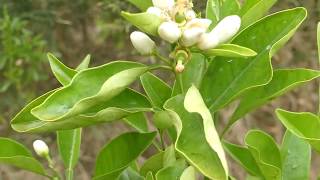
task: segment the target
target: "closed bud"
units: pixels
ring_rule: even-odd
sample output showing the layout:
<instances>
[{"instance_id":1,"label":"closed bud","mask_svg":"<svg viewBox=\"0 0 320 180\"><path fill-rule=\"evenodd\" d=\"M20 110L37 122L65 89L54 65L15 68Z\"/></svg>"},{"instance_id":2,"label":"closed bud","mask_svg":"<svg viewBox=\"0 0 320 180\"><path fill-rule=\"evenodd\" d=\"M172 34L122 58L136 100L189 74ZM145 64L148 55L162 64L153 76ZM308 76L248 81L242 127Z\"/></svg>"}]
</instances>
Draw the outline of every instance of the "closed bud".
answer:
<instances>
[{"instance_id":1,"label":"closed bud","mask_svg":"<svg viewBox=\"0 0 320 180\"><path fill-rule=\"evenodd\" d=\"M132 43L134 47L140 54L144 55L148 55L152 53L155 48L155 43L149 36L142 32L138 31L135 31L131 33L130 38Z\"/></svg>"},{"instance_id":2,"label":"closed bud","mask_svg":"<svg viewBox=\"0 0 320 180\"><path fill-rule=\"evenodd\" d=\"M161 17L162 13L162 10L156 7L149 7L146 12L150 14L153 14L159 17Z\"/></svg>"},{"instance_id":3,"label":"closed bud","mask_svg":"<svg viewBox=\"0 0 320 180\"><path fill-rule=\"evenodd\" d=\"M182 73L184 71L185 67L183 64L183 62L179 60L177 63L176 68L175 66L175 71L178 73Z\"/></svg>"},{"instance_id":4,"label":"closed bud","mask_svg":"<svg viewBox=\"0 0 320 180\"><path fill-rule=\"evenodd\" d=\"M181 36L181 30L178 25L177 23L170 21L168 22L164 22L159 26L158 31L159 36L163 39L171 43L173 43L177 41Z\"/></svg>"},{"instance_id":5,"label":"closed bud","mask_svg":"<svg viewBox=\"0 0 320 180\"><path fill-rule=\"evenodd\" d=\"M225 43L231 39L232 37L236 35L239 30L241 26L241 19L240 17L236 15L231 15L233 16L228 16L221 20L217 25L212 31L211 33L215 34L218 38L219 39L219 43Z\"/></svg>"},{"instance_id":6,"label":"closed bud","mask_svg":"<svg viewBox=\"0 0 320 180\"><path fill-rule=\"evenodd\" d=\"M175 1L173 0L152 0L154 6L161 9L165 10L169 10L173 8L175 4Z\"/></svg>"},{"instance_id":7,"label":"closed bud","mask_svg":"<svg viewBox=\"0 0 320 180\"><path fill-rule=\"evenodd\" d=\"M187 23L185 27L185 29L182 35L182 43L183 45L188 47L193 45L197 43L198 42L201 35L206 32L209 27L211 23L211 20L207 19L201 19L195 18Z\"/></svg>"},{"instance_id":8,"label":"closed bud","mask_svg":"<svg viewBox=\"0 0 320 180\"><path fill-rule=\"evenodd\" d=\"M40 140L37 140L33 142L33 147L37 155L39 155L41 157L47 157L49 154L49 149L47 145L44 141Z\"/></svg>"},{"instance_id":9,"label":"closed bud","mask_svg":"<svg viewBox=\"0 0 320 180\"><path fill-rule=\"evenodd\" d=\"M185 12L185 16L187 20L191 20L195 18L196 18L196 13L192 10L188 10Z\"/></svg>"},{"instance_id":10,"label":"closed bud","mask_svg":"<svg viewBox=\"0 0 320 180\"><path fill-rule=\"evenodd\" d=\"M218 46L219 44L219 40L218 38L215 34L211 33L205 33L201 35L200 40L198 44L199 49L204 50L206 50L214 48Z\"/></svg>"}]
</instances>

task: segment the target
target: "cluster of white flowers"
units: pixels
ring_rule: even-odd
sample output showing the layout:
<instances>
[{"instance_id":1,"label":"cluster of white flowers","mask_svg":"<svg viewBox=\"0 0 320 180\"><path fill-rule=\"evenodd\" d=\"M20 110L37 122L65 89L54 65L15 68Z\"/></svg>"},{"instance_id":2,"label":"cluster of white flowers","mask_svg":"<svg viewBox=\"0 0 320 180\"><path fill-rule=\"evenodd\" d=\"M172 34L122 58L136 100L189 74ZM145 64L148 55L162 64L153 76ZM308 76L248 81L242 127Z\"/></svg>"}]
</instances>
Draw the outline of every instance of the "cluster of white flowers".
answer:
<instances>
[{"instance_id":1,"label":"cluster of white flowers","mask_svg":"<svg viewBox=\"0 0 320 180\"><path fill-rule=\"evenodd\" d=\"M163 22L161 24L158 29L159 36L170 43L174 43L178 41L183 47L188 47L196 45L200 50L205 50L214 48L220 44L225 43L231 39L239 30L241 25L241 20L239 16L235 15L228 16L221 20L211 32L207 32L212 20L197 17L196 13L192 10L193 4L187 0L166 0L153 0L153 5L155 6L147 8L147 13L153 14L161 18ZM144 33L135 31L131 35L131 40L135 48L142 54L151 54L156 44Z\"/></svg>"}]
</instances>

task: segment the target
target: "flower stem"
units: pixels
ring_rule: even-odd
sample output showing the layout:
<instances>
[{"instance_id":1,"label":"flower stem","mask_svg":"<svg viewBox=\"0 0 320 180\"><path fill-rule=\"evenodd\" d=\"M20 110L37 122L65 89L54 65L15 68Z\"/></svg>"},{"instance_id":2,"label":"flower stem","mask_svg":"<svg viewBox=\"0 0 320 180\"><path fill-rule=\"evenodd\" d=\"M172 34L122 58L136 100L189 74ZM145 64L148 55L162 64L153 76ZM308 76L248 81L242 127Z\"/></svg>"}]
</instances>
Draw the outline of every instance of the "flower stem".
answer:
<instances>
[{"instance_id":1,"label":"flower stem","mask_svg":"<svg viewBox=\"0 0 320 180\"><path fill-rule=\"evenodd\" d=\"M53 180L57 180L61 179L59 174L57 170L55 169L53 160L51 158L49 154L45 157L47 159L49 168L53 171L54 175L52 178Z\"/></svg>"},{"instance_id":2,"label":"flower stem","mask_svg":"<svg viewBox=\"0 0 320 180\"><path fill-rule=\"evenodd\" d=\"M160 60L169 65L171 65L171 64L170 60L162 56L156 51L152 54Z\"/></svg>"}]
</instances>

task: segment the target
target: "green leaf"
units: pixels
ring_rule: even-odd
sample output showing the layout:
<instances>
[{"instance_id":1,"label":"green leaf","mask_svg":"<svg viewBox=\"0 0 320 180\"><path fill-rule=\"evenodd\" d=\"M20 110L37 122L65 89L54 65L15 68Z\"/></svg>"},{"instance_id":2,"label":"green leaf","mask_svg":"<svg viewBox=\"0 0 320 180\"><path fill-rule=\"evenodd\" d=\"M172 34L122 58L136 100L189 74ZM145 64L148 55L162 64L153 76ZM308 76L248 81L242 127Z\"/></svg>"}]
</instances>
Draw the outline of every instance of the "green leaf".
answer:
<instances>
[{"instance_id":1,"label":"green leaf","mask_svg":"<svg viewBox=\"0 0 320 180\"><path fill-rule=\"evenodd\" d=\"M43 167L40 162L39 162L34 158L32 156L28 149L21 144L13 140L6 138L0 137L0 147L0 164L5 164L14 166L35 173L45 176L47 176L45 171Z\"/></svg>"},{"instance_id":2,"label":"green leaf","mask_svg":"<svg viewBox=\"0 0 320 180\"><path fill-rule=\"evenodd\" d=\"M190 166L184 170L180 178L180 180L196 180L196 175L195 168L191 166Z\"/></svg>"},{"instance_id":3,"label":"green leaf","mask_svg":"<svg viewBox=\"0 0 320 180\"><path fill-rule=\"evenodd\" d=\"M163 168L164 169L159 170L157 174L156 175L156 180L174 180L179 179L179 178L183 172L185 167L185 161L181 159L179 160L177 160L174 164Z\"/></svg>"},{"instance_id":4,"label":"green leaf","mask_svg":"<svg viewBox=\"0 0 320 180\"><path fill-rule=\"evenodd\" d=\"M47 55L49 60L50 66L54 75L59 82L64 85L66 85L70 83L73 77L77 72L74 70L66 66L53 55L54 54L48 53Z\"/></svg>"},{"instance_id":5,"label":"green leaf","mask_svg":"<svg viewBox=\"0 0 320 180\"><path fill-rule=\"evenodd\" d=\"M12 127L19 132L42 132L72 129L123 118L134 113L149 110L150 104L144 96L130 89L125 89L129 84L146 71L146 67L140 64L131 62L119 61L82 71L75 75L71 83L67 86L54 91L37 99L33 102L25 107L12 121ZM29 112L36 109L40 113L45 113L39 116L44 115L49 112L49 116L58 117L57 119L39 119ZM78 89L76 95L74 89ZM52 107L46 110L46 106ZM68 113L66 117L64 113ZM58 119L60 121L52 121ZM57 116L63 116L62 118Z\"/></svg>"},{"instance_id":6,"label":"green leaf","mask_svg":"<svg viewBox=\"0 0 320 180\"><path fill-rule=\"evenodd\" d=\"M121 12L122 17L123 17L132 24L142 31L151 35L156 36L158 33L158 28L160 25L162 21L161 18L153 14L147 13L135 13Z\"/></svg>"},{"instance_id":7,"label":"green leaf","mask_svg":"<svg viewBox=\"0 0 320 180\"><path fill-rule=\"evenodd\" d=\"M140 174L144 176L146 176L150 171L152 174L156 174L162 167L163 169L163 161L164 153L163 151L154 155L145 161L143 165L141 166L140 170Z\"/></svg>"},{"instance_id":8,"label":"green leaf","mask_svg":"<svg viewBox=\"0 0 320 180\"><path fill-rule=\"evenodd\" d=\"M119 177L118 176L117 180L144 180L144 178L143 177L139 175L140 174L133 169L134 168L128 167L127 169L123 171Z\"/></svg>"},{"instance_id":9,"label":"green leaf","mask_svg":"<svg viewBox=\"0 0 320 180\"><path fill-rule=\"evenodd\" d=\"M156 127L160 130L164 130L172 127L173 124L169 113L166 111L156 111L153 116L153 122Z\"/></svg>"},{"instance_id":10,"label":"green leaf","mask_svg":"<svg viewBox=\"0 0 320 180\"><path fill-rule=\"evenodd\" d=\"M51 95L41 104L30 111L36 117L44 121L56 121L61 120L85 113L91 108L100 104L104 101L109 100L118 95L129 85L137 79L141 75L146 72L148 68L140 64L131 62L117 61L99 67L87 69L76 74L69 85L58 90Z\"/></svg>"},{"instance_id":11,"label":"green leaf","mask_svg":"<svg viewBox=\"0 0 320 180\"><path fill-rule=\"evenodd\" d=\"M149 7L153 6L152 0L128 0L128 1L137 7L142 11L146 11L148 8Z\"/></svg>"},{"instance_id":12,"label":"green leaf","mask_svg":"<svg viewBox=\"0 0 320 180\"><path fill-rule=\"evenodd\" d=\"M233 44L224 44L216 48L204 51L203 53L207 56L213 56L230 57L236 57L234 58L241 57L249 57L256 56L257 54L256 52L248 48Z\"/></svg>"},{"instance_id":13,"label":"green leaf","mask_svg":"<svg viewBox=\"0 0 320 180\"><path fill-rule=\"evenodd\" d=\"M72 170L76 165L78 161L80 152L81 138L81 128L78 129L62 131L57 131L57 140L59 152L60 156L61 154L62 159L67 171L72 171Z\"/></svg>"},{"instance_id":14,"label":"green leaf","mask_svg":"<svg viewBox=\"0 0 320 180\"><path fill-rule=\"evenodd\" d=\"M77 67L76 70L79 71L83 70L88 68L91 60L91 56L92 55L88 54Z\"/></svg>"},{"instance_id":15,"label":"green leaf","mask_svg":"<svg viewBox=\"0 0 320 180\"><path fill-rule=\"evenodd\" d=\"M245 142L248 147L249 150L253 156L257 163L262 173L267 180L274 180L278 179L280 180L281 176L281 172L282 166L280 151L277 145L272 138L272 137L265 133L261 131L257 130L252 130L247 133L247 134L245 138Z\"/></svg>"},{"instance_id":16,"label":"green leaf","mask_svg":"<svg viewBox=\"0 0 320 180\"><path fill-rule=\"evenodd\" d=\"M133 114L124 118L124 121L132 127L139 131L140 132L148 132L148 127L147 120L144 113L142 112L140 113Z\"/></svg>"},{"instance_id":17,"label":"green leaf","mask_svg":"<svg viewBox=\"0 0 320 180\"><path fill-rule=\"evenodd\" d=\"M151 73L146 73L140 77L141 83L143 87L153 106L159 108L161 110L166 100L170 98L172 90L169 85L168 85L159 78Z\"/></svg>"},{"instance_id":18,"label":"green leaf","mask_svg":"<svg viewBox=\"0 0 320 180\"><path fill-rule=\"evenodd\" d=\"M311 113L305 112L298 113L296 112L291 112L280 109L276 109L276 114L278 118L287 129L288 130L292 133L300 138L305 140L308 141L313 148L320 153L320 131L319 133L320 125L320 121L319 117Z\"/></svg>"},{"instance_id":19,"label":"green leaf","mask_svg":"<svg viewBox=\"0 0 320 180\"><path fill-rule=\"evenodd\" d=\"M207 66L207 62L205 57L201 54L197 53L192 53L192 57L186 65L185 69L182 73L178 74L174 85L172 96L174 96L179 94L184 93L193 85L194 85L198 88L201 86L202 80L205 74Z\"/></svg>"},{"instance_id":20,"label":"green leaf","mask_svg":"<svg viewBox=\"0 0 320 180\"><path fill-rule=\"evenodd\" d=\"M223 143L223 144L226 151L229 155L243 167L244 167L247 172L254 176L261 176L261 173L257 164L254 158L248 148L240 146L226 142Z\"/></svg>"},{"instance_id":21,"label":"green leaf","mask_svg":"<svg viewBox=\"0 0 320 180\"><path fill-rule=\"evenodd\" d=\"M167 111L169 112L177 131L177 139L175 143L175 147L178 152L189 161L190 165L191 164L206 176L212 179L228 179L226 173L217 153L214 151L207 141L204 130L204 122L198 114L194 113L190 113L185 110L184 103L184 98L181 94L168 100L164 106ZM211 132L215 132L214 128Z\"/></svg>"},{"instance_id":22,"label":"green leaf","mask_svg":"<svg viewBox=\"0 0 320 180\"><path fill-rule=\"evenodd\" d=\"M187 111L191 113L198 113L202 117L204 129L205 136L207 141L211 147L217 154L219 158L224 169L226 175L228 175L228 169L227 160L226 160L224 151L222 145L220 141L220 138L216 130L213 119L209 110L206 106L204 102L198 89L194 86L191 86L186 94L184 102L184 106Z\"/></svg>"},{"instance_id":23,"label":"green leaf","mask_svg":"<svg viewBox=\"0 0 320 180\"><path fill-rule=\"evenodd\" d=\"M218 0L209 0L207 1L206 12L206 18L212 20L211 28L215 26L220 20L227 16L231 15L235 15L239 13L240 7L238 0L222 0L224 1Z\"/></svg>"},{"instance_id":24,"label":"green leaf","mask_svg":"<svg viewBox=\"0 0 320 180\"><path fill-rule=\"evenodd\" d=\"M282 179L285 180L299 179L300 180L308 180L310 179L309 175L311 162L311 150L310 146L307 142L302 139L299 138L288 131L285 134L282 145L281 152L283 164L283 168Z\"/></svg>"},{"instance_id":25,"label":"green leaf","mask_svg":"<svg viewBox=\"0 0 320 180\"><path fill-rule=\"evenodd\" d=\"M148 172L146 177L145 180L154 180L153 175L151 172Z\"/></svg>"},{"instance_id":26,"label":"green leaf","mask_svg":"<svg viewBox=\"0 0 320 180\"><path fill-rule=\"evenodd\" d=\"M240 11L240 14L242 18L242 29L243 29L255 22L264 16L271 8L277 1L278 0L246 0L243 6Z\"/></svg>"},{"instance_id":27,"label":"green leaf","mask_svg":"<svg viewBox=\"0 0 320 180\"><path fill-rule=\"evenodd\" d=\"M131 132L133 133L128 133L120 135L114 139L103 148L98 155L96 163L95 171L95 175L93 179L97 180L100 179L106 179L110 180L115 179L134 161L143 153L152 142L156 135L154 132L150 133L143 133Z\"/></svg>"},{"instance_id":28,"label":"green leaf","mask_svg":"<svg viewBox=\"0 0 320 180\"><path fill-rule=\"evenodd\" d=\"M267 84L272 79L272 70L270 58L292 35L306 17L306 10L303 8L297 8L288 10L276 13L261 20L244 30L236 37L232 43L249 48L258 53L257 56L249 58L228 58L218 57L211 61L210 65L202 83L201 93L205 99L206 104L210 106L210 111L216 111L229 103L237 97L244 91L251 88Z\"/></svg>"},{"instance_id":29,"label":"green leaf","mask_svg":"<svg viewBox=\"0 0 320 180\"><path fill-rule=\"evenodd\" d=\"M247 91L242 95L241 100L237 108L230 119L226 128L228 128L247 113L262 105L263 105L275 98L282 95L286 92L304 83L312 80L320 76L320 72L318 71L306 69L283 69L274 71L274 76L270 83L264 86L253 88Z\"/></svg>"}]
</instances>

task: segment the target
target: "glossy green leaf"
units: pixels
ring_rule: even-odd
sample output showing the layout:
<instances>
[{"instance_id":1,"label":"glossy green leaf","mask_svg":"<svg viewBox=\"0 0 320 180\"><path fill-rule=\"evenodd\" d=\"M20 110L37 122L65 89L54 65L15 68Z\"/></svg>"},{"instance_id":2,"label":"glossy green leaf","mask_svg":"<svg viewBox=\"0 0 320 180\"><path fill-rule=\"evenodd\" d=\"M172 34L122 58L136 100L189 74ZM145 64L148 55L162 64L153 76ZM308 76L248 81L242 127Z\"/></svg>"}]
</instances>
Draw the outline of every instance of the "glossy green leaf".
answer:
<instances>
[{"instance_id":1,"label":"glossy green leaf","mask_svg":"<svg viewBox=\"0 0 320 180\"><path fill-rule=\"evenodd\" d=\"M45 176L46 176L46 173L43 167L40 162L39 162L34 158L32 156L28 149L21 144L13 140L6 138L0 137L0 164L2 164L11 165L19 168L22 169Z\"/></svg>"},{"instance_id":2,"label":"glossy green leaf","mask_svg":"<svg viewBox=\"0 0 320 180\"><path fill-rule=\"evenodd\" d=\"M253 88L247 91L242 95L241 100L237 108L230 119L228 123L227 128L228 128L247 113L262 105L263 105L275 98L282 95L286 92L304 83L312 80L320 76L320 72L318 71L306 69L282 69L274 71L274 76L270 83L264 86Z\"/></svg>"},{"instance_id":3,"label":"glossy green leaf","mask_svg":"<svg viewBox=\"0 0 320 180\"><path fill-rule=\"evenodd\" d=\"M282 145L281 151L283 166L282 179L285 180L291 180L295 179L304 180L308 180L310 179L309 175L310 171L311 159L311 150L310 146L307 142L302 139L299 138L293 134L288 131L285 134Z\"/></svg>"},{"instance_id":4,"label":"glossy green leaf","mask_svg":"<svg viewBox=\"0 0 320 180\"><path fill-rule=\"evenodd\" d=\"M127 169L123 171L117 179L118 180L144 180L144 178L137 172L133 169L134 168L129 167Z\"/></svg>"},{"instance_id":5,"label":"glossy green leaf","mask_svg":"<svg viewBox=\"0 0 320 180\"><path fill-rule=\"evenodd\" d=\"M261 173L259 168L254 158L248 148L240 146L226 142L223 143L223 144L226 151L229 155L243 167L244 167L247 172L254 176L261 176Z\"/></svg>"},{"instance_id":6,"label":"glossy green leaf","mask_svg":"<svg viewBox=\"0 0 320 180\"><path fill-rule=\"evenodd\" d=\"M246 27L255 22L264 16L271 8L277 1L278 0L246 0L243 6L240 11L240 15L242 16L242 29Z\"/></svg>"},{"instance_id":7,"label":"glossy green leaf","mask_svg":"<svg viewBox=\"0 0 320 180\"><path fill-rule=\"evenodd\" d=\"M224 1L218 0L207 0L206 11L206 18L212 20L211 28L215 26L220 20L229 15L234 15L239 13L240 7L238 0L222 0Z\"/></svg>"},{"instance_id":8,"label":"glossy green leaf","mask_svg":"<svg viewBox=\"0 0 320 180\"><path fill-rule=\"evenodd\" d=\"M131 62L120 61L111 63L98 67L82 71L76 75L68 86L59 89L46 95L40 97L25 107L12 121L12 127L19 132L37 132L61 130L73 129L123 118L133 113L144 111L146 111L150 105L146 98L142 95L130 89L124 89L141 74L145 72L146 67L140 64ZM65 116L56 121L39 119L29 112L36 108L44 113L49 112L49 115L58 116L60 115ZM52 108L51 110L56 111L56 115L46 107L42 108L41 106L48 106ZM77 94L74 94L74 89L77 89ZM62 114L67 112L67 117Z\"/></svg>"},{"instance_id":9,"label":"glossy green leaf","mask_svg":"<svg viewBox=\"0 0 320 180\"><path fill-rule=\"evenodd\" d=\"M95 175L93 179L97 180L104 179L112 180L117 178L127 167L143 153L152 142L156 135L154 132L150 133L142 133L133 132L129 133L123 134L114 139L103 148L98 155L96 163L95 171Z\"/></svg>"},{"instance_id":10,"label":"glossy green leaf","mask_svg":"<svg viewBox=\"0 0 320 180\"><path fill-rule=\"evenodd\" d=\"M170 98L172 90L169 85L168 85L159 78L154 75L151 73L146 73L140 77L141 83L143 87L153 106L158 108L162 109L163 106L166 100Z\"/></svg>"},{"instance_id":11,"label":"glossy green leaf","mask_svg":"<svg viewBox=\"0 0 320 180\"><path fill-rule=\"evenodd\" d=\"M207 141L211 147L217 154L219 158L224 169L226 175L228 175L228 168L227 161L225 155L220 139L219 135L216 130L213 119L209 110L206 106L204 102L198 89L194 86L190 87L186 94L184 102L184 106L187 111L191 113L197 113L202 117L204 129L205 136Z\"/></svg>"},{"instance_id":12,"label":"glossy green leaf","mask_svg":"<svg viewBox=\"0 0 320 180\"><path fill-rule=\"evenodd\" d=\"M299 113L295 112L291 112L280 109L276 109L276 114L278 118L287 129L288 130L292 133L300 138L305 140L309 142L313 148L319 152L320 153L320 118L312 113L304 112Z\"/></svg>"},{"instance_id":13,"label":"glossy green leaf","mask_svg":"<svg viewBox=\"0 0 320 180\"><path fill-rule=\"evenodd\" d=\"M53 73L56 78L61 84L66 85L71 82L71 80L73 77L77 72L74 70L66 66L53 55L54 54L48 53L47 55L49 60L50 66Z\"/></svg>"},{"instance_id":14,"label":"glossy green leaf","mask_svg":"<svg viewBox=\"0 0 320 180\"><path fill-rule=\"evenodd\" d=\"M227 176L218 155L212 148L207 141L204 130L203 121L199 115L195 113L190 113L185 110L184 103L184 99L183 95L179 95L168 100L164 107L170 114L177 131L177 139L175 143L175 147L177 151L187 159L189 163L199 170L204 175L212 179L227 179Z\"/></svg>"},{"instance_id":15,"label":"glossy green leaf","mask_svg":"<svg viewBox=\"0 0 320 180\"><path fill-rule=\"evenodd\" d=\"M142 31L151 35L156 36L158 33L158 28L160 25L162 21L161 18L153 14L147 13L135 13L121 12L122 17L123 17L132 24Z\"/></svg>"},{"instance_id":16,"label":"glossy green leaf","mask_svg":"<svg viewBox=\"0 0 320 180\"><path fill-rule=\"evenodd\" d=\"M179 178L183 172L185 168L185 161L181 159L179 160L178 160L173 164L169 166L162 168L164 169L159 170L157 174L156 175L156 180L174 180L179 179Z\"/></svg>"},{"instance_id":17,"label":"glossy green leaf","mask_svg":"<svg viewBox=\"0 0 320 180\"><path fill-rule=\"evenodd\" d=\"M201 54L197 53L192 53L192 56L190 60L186 65L185 69L182 73L177 75L176 81L174 85L172 96L178 95L179 94L184 93L193 85L194 85L198 88L201 86L202 80L205 74L207 66L207 62L205 57Z\"/></svg>"},{"instance_id":18,"label":"glossy green leaf","mask_svg":"<svg viewBox=\"0 0 320 180\"><path fill-rule=\"evenodd\" d=\"M61 156L64 164L66 168L66 171L69 171L73 169L76 165L78 161L80 153L81 137L81 128L78 129L62 131L57 132L57 141L58 145L59 153Z\"/></svg>"},{"instance_id":19,"label":"glossy green leaf","mask_svg":"<svg viewBox=\"0 0 320 180\"><path fill-rule=\"evenodd\" d=\"M141 167L140 170L140 174L144 176L146 176L150 171L152 174L156 174L162 167L163 169L163 162L164 152L160 152L147 159Z\"/></svg>"},{"instance_id":20,"label":"glossy green leaf","mask_svg":"<svg viewBox=\"0 0 320 180\"><path fill-rule=\"evenodd\" d=\"M163 167L166 167L175 165L176 161L177 161L176 158L175 153L175 149L172 145L168 147L167 147L165 151L164 150L163 159Z\"/></svg>"},{"instance_id":21,"label":"glossy green leaf","mask_svg":"<svg viewBox=\"0 0 320 180\"><path fill-rule=\"evenodd\" d=\"M140 132L148 132L148 127L147 120L144 113L142 112L140 113L136 113L131 115L124 118L124 121L132 127L139 131Z\"/></svg>"},{"instance_id":22,"label":"glossy green leaf","mask_svg":"<svg viewBox=\"0 0 320 180\"><path fill-rule=\"evenodd\" d=\"M218 57L211 61L210 65L202 83L201 93L205 99L206 104L210 106L210 111L216 111L229 103L237 97L244 91L251 88L267 84L272 79L272 70L270 58L292 35L306 17L306 10L303 8L297 8L288 10L276 13L261 20L243 31L236 37L232 43L249 48L258 53L257 56L246 58L230 58Z\"/></svg>"},{"instance_id":23,"label":"glossy green leaf","mask_svg":"<svg viewBox=\"0 0 320 180\"><path fill-rule=\"evenodd\" d=\"M245 138L245 142L248 147L248 148L258 165L264 177L268 180L280 180L281 178L281 173L282 165L280 151L277 145L274 141L271 136L261 131L257 130L252 130L247 133L247 134Z\"/></svg>"},{"instance_id":24,"label":"glossy green leaf","mask_svg":"<svg viewBox=\"0 0 320 180\"><path fill-rule=\"evenodd\" d=\"M152 0L128 0L128 1L140 9L140 10L145 11L149 8L147 7L153 6Z\"/></svg>"},{"instance_id":25,"label":"glossy green leaf","mask_svg":"<svg viewBox=\"0 0 320 180\"><path fill-rule=\"evenodd\" d=\"M256 56L257 54L256 52L248 48L233 44L224 44L220 46L219 46L216 48L204 51L203 53L207 56L213 56L230 57L236 57L234 58L241 57L249 57Z\"/></svg>"},{"instance_id":26,"label":"glossy green leaf","mask_svg":"<svg viewBox=\"0 0 320 180\"><path fill-rule=\"evenodd\" d=\"M180 178L180 180L196 180L196 172L194 167L190 166L184 170Z\"/></svg>"},{"instance_id":27,"label":"glossy green leaf","mask_svg":"<svg viewBox=\"0 0 320 180\"><path fill-rule=\"evenodd\" d=\"M79 71L89 68L90 60L91 62L91 56L92 55L88 54L77 67L76 70Z\"/></svg>"},{"instance_id":28,"label":"glossy green leaf","mask_svg":"<svg viewBox=\"0 0 320 180\"><path fill-rule=\"evenodd\" d=\"M36 117L44 121L56 121L61 120L87 112L93 107L101 104L101 101L107 101L118 95L129 85L136 80L139 76L145 72L148 68L140 64L131 62L117 61L99 67L87 69L75 75L75 76L69 85L62 88L52 94L40 105L32 109L31 113Z\"/></svg>"}]
</instances>

